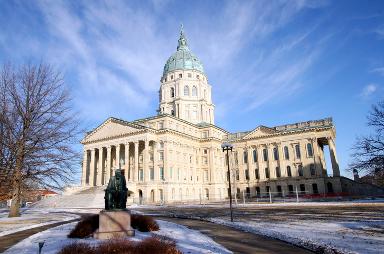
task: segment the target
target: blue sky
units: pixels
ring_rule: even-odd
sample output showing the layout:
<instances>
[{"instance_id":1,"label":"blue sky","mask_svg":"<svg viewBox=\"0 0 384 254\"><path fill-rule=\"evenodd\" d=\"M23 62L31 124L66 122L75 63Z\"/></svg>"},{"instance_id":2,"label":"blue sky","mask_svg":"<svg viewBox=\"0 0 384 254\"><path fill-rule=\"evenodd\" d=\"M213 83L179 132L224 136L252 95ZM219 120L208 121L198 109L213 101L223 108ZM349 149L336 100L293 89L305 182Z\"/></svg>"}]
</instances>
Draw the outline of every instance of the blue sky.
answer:
<instances>
[{"instance_id":1,"label":"blue sky","mask_svg":"<svg viewBox=\"0 0 384 254\"><path fill-rule=\"evenodd\" d=\"M370 132L366 125L366 115L371 105L384 98L384 1L378 1L158 1L10 1L0 0L0 62L22 63L45 61L64 73L66 83L72 91L75 107L88 130L95 127L110 116L131 120L156 114L159 83L165 61L176 49L180 26L183 22L190 47L203 63L209 81L213 88L213 99L216 106L216 124L230 131L241 131L250 130L261 124L268 126L332 117L336 126L337 134L336 144L342 173L351 176L344 170L350 161L350 150L356 136Z\"/></svg>"}]
</instances>

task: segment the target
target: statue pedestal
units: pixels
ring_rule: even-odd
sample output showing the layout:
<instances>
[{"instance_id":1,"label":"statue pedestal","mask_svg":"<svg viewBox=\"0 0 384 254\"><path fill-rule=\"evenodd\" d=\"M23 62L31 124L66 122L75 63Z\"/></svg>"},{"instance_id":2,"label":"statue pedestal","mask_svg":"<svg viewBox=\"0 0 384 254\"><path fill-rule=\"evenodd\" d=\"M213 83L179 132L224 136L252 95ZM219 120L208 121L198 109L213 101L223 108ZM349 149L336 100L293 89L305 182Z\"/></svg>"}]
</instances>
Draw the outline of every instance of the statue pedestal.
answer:
<instances>
[{"instance_id":1,"label":"statue pedestal","mask_svg":"<svg viewBox=\"0 0 384 254\"><path fill-rule=\"evenodd\" d=\"M102 210L99 215L99 228L94 234L94 238L99 239L108 239L116 237L120 237L135 236L135 231L131 227L131 215L129 210Z\"/></svg>"}]
</instances>

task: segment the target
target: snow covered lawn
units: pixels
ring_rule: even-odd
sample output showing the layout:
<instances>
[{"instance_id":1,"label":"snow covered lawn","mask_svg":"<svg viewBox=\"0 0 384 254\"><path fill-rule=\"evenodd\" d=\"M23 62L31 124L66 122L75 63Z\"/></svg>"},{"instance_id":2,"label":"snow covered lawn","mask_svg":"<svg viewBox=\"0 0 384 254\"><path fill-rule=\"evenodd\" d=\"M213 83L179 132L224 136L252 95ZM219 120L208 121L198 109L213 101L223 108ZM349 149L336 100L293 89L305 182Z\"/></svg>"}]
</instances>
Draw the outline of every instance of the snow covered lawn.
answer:
<instances>
[{"instance_id":1,"label":"snow covered lawn","mask_svg":"<svg viewBox=\"0 0 384 254\"><path fill-rule=\"evenodd\" d=\"M21 216L19 217L8 218L8 210L4 209L0 210L0 237L6 235L17 232L41 226L74 219L79 218L78 210L69 210L63 211L55 209L30 209L26 208L21 210Z\"/></svg>"},{"instance_id":2,"label":"snow covered lawn","mask_svg":"<svg viewBox=\"0 0 384 254\"><path fill-rule=\"evenodd\" d=\"M232 253L220 245L215 242L210 238L197 231L186 228L188 227L165 221L157 220L161 230L150 233L145 233L135 230L135 237L129 239L138 241L153 235L159 235L169 237L176 241L177 248L184 253L188 253L192 254L197 253ZM38 242L44 241L45 242L42 253L47 254L55 254L64 246L76 241L89 243L93 244L97 244L99 240L91 239L93 238L83 239L69 239L67 236L71 229L74 228L77 222L74 222L47 230L34 235L20 242L9 249L5 253L10 254L14 253L21 254L33 254L37 253L38 247Z\"/></svg>"}]
</instances>

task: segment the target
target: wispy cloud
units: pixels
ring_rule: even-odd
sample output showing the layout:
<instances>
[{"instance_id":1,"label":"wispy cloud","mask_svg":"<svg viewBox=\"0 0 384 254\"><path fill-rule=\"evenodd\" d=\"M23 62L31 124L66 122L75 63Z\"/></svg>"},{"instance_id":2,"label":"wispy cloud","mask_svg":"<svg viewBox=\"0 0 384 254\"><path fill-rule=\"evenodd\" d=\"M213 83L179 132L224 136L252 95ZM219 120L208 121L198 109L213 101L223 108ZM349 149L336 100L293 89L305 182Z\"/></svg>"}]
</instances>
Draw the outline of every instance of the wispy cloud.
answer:
<instances>
[{"instance_id":1,"label":"wispy cloud","mask_svg":"<svg viewBox=\"0 0 384 254\"><path fill-rule=\"evenodd\" d=\"M378 87L376 84L370 83L372 84L369 84L365 86L360 94L361 97L363 98L367 98L373 94L377 91Z\"/></svg>"},{"instance_id":2,"label":"wispy cloud","mask_svg":"<svg viewBox=\"0 0 384 254\"><path fill-rule=\"evenodd\" d=\"M384 76L384 67L380 67L376 68L370 71L376 73L377 73L383 76Z\"/></svg>"},{"instance_id":3,"label":"wispy cloud","mask_svg":"<svg viewBox=\"0 0 384 254\"><path fill-rule=\"evenodd\" d=\"M377 35L379 39L384 39L384 25L382 25L380 26L374 30L375 34Z\"/></svg>"}]
</instances>

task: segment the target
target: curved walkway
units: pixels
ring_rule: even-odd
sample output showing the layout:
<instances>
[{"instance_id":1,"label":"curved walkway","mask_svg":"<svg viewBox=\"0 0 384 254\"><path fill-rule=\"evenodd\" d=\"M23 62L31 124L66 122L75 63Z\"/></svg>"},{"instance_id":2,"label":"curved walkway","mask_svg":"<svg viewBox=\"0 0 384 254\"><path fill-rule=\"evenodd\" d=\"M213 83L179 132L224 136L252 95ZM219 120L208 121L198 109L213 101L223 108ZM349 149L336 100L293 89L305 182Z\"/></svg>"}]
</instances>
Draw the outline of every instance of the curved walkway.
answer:
<instances>
[{"instance_id":1,"label":"curved walkway","mask_svg":"<svg viewBox=\"0 0 384 254\"><path fill-rule=\"evenodd\" d=\"M192 229L197 230L210 237L215 241L234 253L255 254L273 254L277 253L292 254L308 254L313 252L290 244L282 241L234 229L226 226L208 222L190 219L184 219L164 217L158 217L159 219L172 222L186 226Z\"/></svg>"},{"instance_id":2,"label":"curved walkway","mask_svg":"<svg viewBox=\"0 0 384 254\"><path fill-rule=\"evenodd\" d=\"M76 221L80 220L78 219L74 219L72 220L64 221L46 225L29 229L17 232L0 237L0 253L2 253L9 248L16 244L20 241L32 235L51 228L58 226Z\"/></svg>"}]
</instances>

